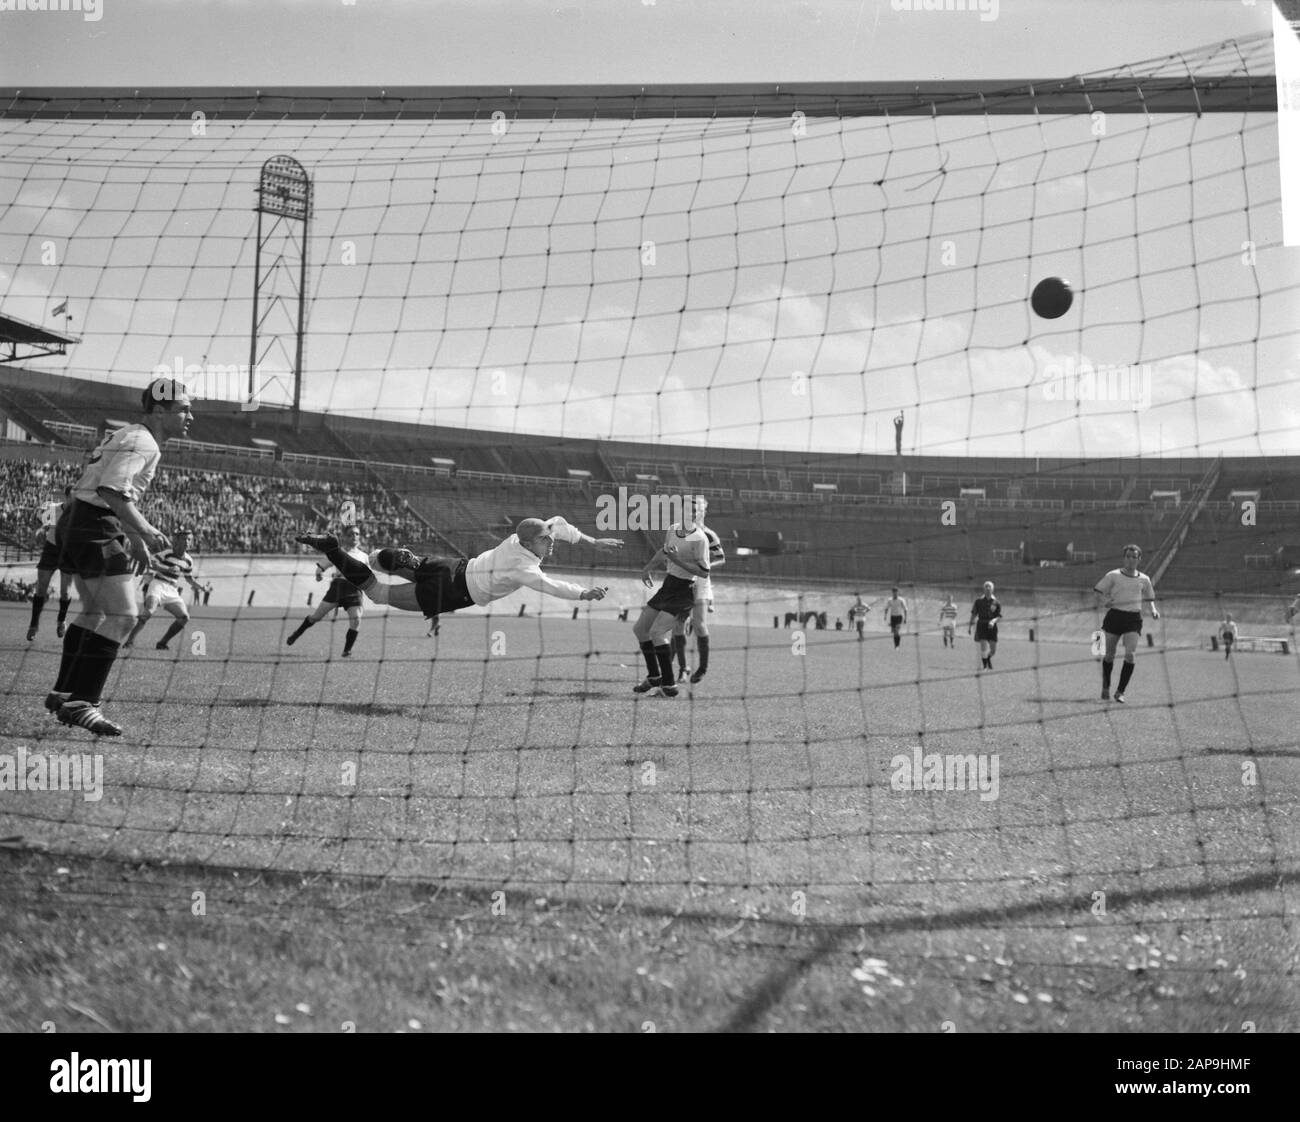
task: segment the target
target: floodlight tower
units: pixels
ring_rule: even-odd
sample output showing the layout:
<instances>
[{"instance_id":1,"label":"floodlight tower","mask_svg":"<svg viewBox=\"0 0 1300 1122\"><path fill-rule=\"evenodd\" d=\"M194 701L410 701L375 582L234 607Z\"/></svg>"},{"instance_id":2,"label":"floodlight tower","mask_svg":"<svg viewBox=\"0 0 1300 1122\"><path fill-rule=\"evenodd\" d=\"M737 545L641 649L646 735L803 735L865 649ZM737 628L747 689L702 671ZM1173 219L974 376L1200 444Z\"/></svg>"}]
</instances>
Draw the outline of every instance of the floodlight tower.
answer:
<instances>
[{"instance_id":1,"label":"floodlight tower","mask_svg":"<svg viewBox=\"0 0 1300 1122\"><path fill-rule=\"evenodd\" d=\"M292 370L292 415L295 430L299 426L304 353L308 242L312 205L312 184L303 166L290 156L276 155L263 163L257 195L257 224L249 372L249 405L257 403L270 382L282 380L274 375L263 380L261 369L273 346L285 353L283 339L291 333L296 337ZM296 295L296 312L289 306ZM296 284L293 274L295 262L297 266ZM271 220L264 224L264 214Z\"/></svg>"}]
</instances>

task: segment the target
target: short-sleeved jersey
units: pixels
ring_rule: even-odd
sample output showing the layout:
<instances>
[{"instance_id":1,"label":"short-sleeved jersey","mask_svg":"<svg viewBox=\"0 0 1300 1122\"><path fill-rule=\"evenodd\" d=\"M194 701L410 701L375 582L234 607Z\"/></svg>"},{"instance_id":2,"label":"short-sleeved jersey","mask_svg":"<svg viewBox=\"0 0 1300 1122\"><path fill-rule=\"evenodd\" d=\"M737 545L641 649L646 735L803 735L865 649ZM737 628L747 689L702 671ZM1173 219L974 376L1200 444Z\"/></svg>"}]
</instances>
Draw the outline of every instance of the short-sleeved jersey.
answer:
<instances>
[{"instance_id":1,"label":"short-sleeved jersey","mask_svg":"<svg viewBox=\"0 0 1300 1122\"><path fill-rule=\"evenodd\" d=\"M44 540L52 545L56 544L55 535L56 526L63 509L63 504L55 500L51 500L43 504L38 514Z\"/></svg>"},{"instance_id":2,"label":"short-sleeved jersey","mask_svg":"<svg viewBox=\"0 0 1300 1122\"><path fill-rule=\"evenodd\" d=\"M1223 621L1220 626L1220 636L1226 639L1231 638L1234 642L1240 633L1236 622Z\"/></svg>"},{"instance_id":3,"label":"short-sleeved jersey","mask_svg":"<svg viewBox=\"0 0 1300 1122\"><path fill-rule=\"evenodd\" d=\"M332 581L338 579L346 579L340 571L332 565L320 561L317 565L317 570L324 580ZM342 550L348 556L364 564L370 561L369 555L358 547Z\"/></svg>"},{"instance_id":4,"label":"short-sleeved jersey","mask_svg":"<svg viewBox=\"0 0 1300 1122\"><path fill-rule=\"evenodd\" d=\"M940 619L942 624L947 625L955 625L958 613L957 607L955 603L944 603L940 609Z\"/></svg>"},{"instance_id":5,"label":"short-sleeved jersey","mask_svg":"<svg viewBox=\"0 0 1300 1122\"><path fill-rule=\"evenodd\" d=\"M986 623L992 622L1002 616L1002 607L995 597L988 597L982 596L974 601L971 613L972 617Z\"/></svg>"},{"instance_id":6,"label":"short-sleeved jersey","mask_svg":"<svg viewBox=\"0 0 1300 1122\"><path fill-rule=\"evenodd\" d=\"M1115 569L1106 573L1094 588L1104 596L1106 607L1121 611L1142 612L1144 602L1153 602L1155 598L1152 581L1145 573L1137 572L1132 576L1125 574L1122 569Z\"/></svg>"},{"instance_id":7,"label":"short-sleeved jersey","mask_svg":"<svg viewBox=\"0 0 1300 1122\"><path fill-rule=\"evenodd\" d=\"M666 533L664 543L665 547L676 546L676 556L684 560L694 561L706 569L708 568L709 541L703 529L698 526L686 533L681 523L674 523ZM671 556L666 558L668 574L686 580L696 580L696 575L676 563Z\"/></svg>"},{"instance_id":8,"label":"short-sleeved jersey","mask_svg":"<svg viewBox=\"0 0 1300 1122\"><path fill-rule=\"evenodd\" d=\"M180 581L193 575L194 567L194 559L186 552L178 553L169 546L166 550L152 555L150 559L150 578L177 586Z\"/></svg>"},{"instance_id":9,"label":"short-sleeved jersey","mask_svg":"<svg viewBox=\"0 0 1300 1122\"><path fill-rule=\"evenodd\" d=\"M708 545L708 564L712 566L722 563L725 559L725 553L719 535L709 527L701 525L699 528L704 532Z\"/></svg>"},{"instance_id":10,"label":"short-sleeved jersey","mask_svg":"<svg viewBox=\"0 0 1300 1122\"><path fill-rule=\"evenodd\" d=\"M904 597L893 597L887 603L885 607L885 615L890 618L897 617L906 617L907 613L907 603Z\"/></svg>"},{"instance_id":11,"label":"short-sleeved jersey","mask_svg":"<svg viewBox=\"0 0 1300 1122\"><path fill-rule=\"evenodd\" d=\"M81 477L74 487L73 494L78 500L106 509L110 506L97 494L100 487L117 492L130 502L137 502L154 478L161 456L160 448L149 429L140 423L123 427L108 435L91 453Z\"/></svg>"}]
</instances>

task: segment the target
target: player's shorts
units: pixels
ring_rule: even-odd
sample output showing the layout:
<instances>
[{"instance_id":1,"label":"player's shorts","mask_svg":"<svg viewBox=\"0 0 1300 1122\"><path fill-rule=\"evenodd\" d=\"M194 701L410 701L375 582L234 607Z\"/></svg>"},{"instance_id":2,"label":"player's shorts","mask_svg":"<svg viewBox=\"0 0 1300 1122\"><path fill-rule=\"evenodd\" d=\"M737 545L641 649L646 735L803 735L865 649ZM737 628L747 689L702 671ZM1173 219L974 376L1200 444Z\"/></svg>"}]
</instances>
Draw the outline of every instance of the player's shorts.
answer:
<instances>
[{"instance_id":1,"label":"player's shorts","mask_svg":"<svg viewBox=\"0 0 1300 1122\"><path fill-rule=\"evenodd\" d=\"M54 571L60 567L60 550L58 546L46 539L36 566L39 571Z\"/></svg>"},{"instance_id":2,"label":"player's shorts","mask_svg":"<svg viewBox=\"0 0 1300 1122\"><path fill-rule=\"evenodd\" d=\"M998 642L997 620L986 621L977 619L974 634L974 642Z\"/></svg>"},{"instance_id":3,"label":"player's shorts","mask_svg":"<svg viewBox=\"0 0 1300 1122\"><path fill-rule=\"evenodd\" d=\"M955 633L955 623L949 621L941 623L941 628L944 633L948 633L950 634Z\"/></svg>"},{"instance_id":4,"label":"player's shorts","mask_svg":"<svg viewBox=\"0 0 1300 1122\"><path fill-rule=\"evenodd\" d=\"M170 582L154 578L143 590L143 597L146 605L151 604L156 608L165 606L171 603L176 603L184 606L183 596L179 588Z\"/></svg>"},{"instance_id":5,"label":"player's shorts","mask_svg":"<svg viewBox=\"0 0 1300 1122\"><path fill-rule=\"evenodd\" d=\"M466 585L465 574L467 561L427 557L422 559L415 571L415 586L417 602L426 617L432 618L470 606L474 603Z\"/></svg>"},{"instance_id":6,"label":"player's shorts","mask_svg":"<svg viewBox=\"0 0 1300 1122\"><path fill-rule=\"evenodd\" d=\"M904 617L900 615L891 615L890 620L890 626L891 630L897 630L903 625Z\"/></svg>"},{"instance_id":7,"label":"player's shorts","mask_svg":"<svg viewBox=\"0 0 1300 1122\"><path fill-rule=\"evenodd\" d=\"M1119 635L1142 632L1142 615L1140 611L1124 611L1111 608L1103 619L1102 630L1108 634Z\"/></svg>"},{"instance_id":8,"label":"player's shorts","mask_svg":"<svg viewBox=\"0 0 1300 1122\"><path fill-rule=\"evenodd\" d=\"M74 498L67 504L56 526L56 541L60 553L58 567L88 580L105 577L131 575L134 570L126 534L117 516L110 510Z\"/></svg>"},{"instance_id":9,"label":"player's shorts","mask_svg":"<svg viewBox=\"0 0 1300 1122\"><path fill-rule=\"evenodd\" d=\"M695 602L694 584L692 580L666 575L662 586L648 602L648 606L658 611L670 614L680 619L690 615Z\"/></svg>"},{"instance_id":10,"label":"player's shorts","mask_svg":"<svg viewBox=\"0 0 1300 1122\"><path fill-rule=\"evenodd\" d=\"M865 626L865 620L859 616L855 621L854 625L857 631L862 632Z\"/></svg>"},{"instance_id":11,"label":"player's shorts","mask_svg":"<svg viewBox=\"0 0 1300 1122\"><path fill-rule=\"evenodd\" d=\"M1234 642L1234 637L1230 634L1221 635L1221 641L1225 648L1230 648Z\"/></svg>"},{"instance_id":12,"label":"player's shorts","mask_svg":"<svg viewBox=\"0 0 1300 1122\"><path fill-rule=\"evenodd\" d=\"M335 578L331 582L321 602L345 609L356 608L361 608L363 604L363 597L361 591L348 581L340 578Z\"/></svg>"}]
</instances>

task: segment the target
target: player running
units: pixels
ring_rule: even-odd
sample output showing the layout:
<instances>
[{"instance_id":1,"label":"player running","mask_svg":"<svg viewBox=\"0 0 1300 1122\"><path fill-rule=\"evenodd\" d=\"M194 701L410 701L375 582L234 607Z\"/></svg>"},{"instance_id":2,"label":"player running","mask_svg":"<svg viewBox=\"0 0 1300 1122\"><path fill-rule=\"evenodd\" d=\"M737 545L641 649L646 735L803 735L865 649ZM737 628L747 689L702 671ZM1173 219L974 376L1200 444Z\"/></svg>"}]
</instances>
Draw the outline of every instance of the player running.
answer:
<instances>
[{"instance_id":1,"label":"player running","mask_svg":"<svg viewBox=\"0 0 1300 1122\"><path fill-rule=\"evenodd\" d=\"M65 487L63 502L51 500L44 505L39 515L41 527L37 534L36 543L41 550L37 565L37 578L32 597L31 616L26 638L29 643L36 638L39 630L39 621L48 597L48 589L55 571L59 569L59 553L55 537L55 530L61 514L71 501L72 486ZM56 627L56 637L63 638L65 634L65 623L70 604L69 592L73 574L61 570L59 604Z\"/></svg>"},{"instance_id":2,"label":"player running","mask_svg":"<svg viewBox=\"0 0 1300 1122\"><path fill-rule=\"evenodd\" d=\"M60 567L74 573L82 611L66 631L58 677L44 704L64 724L84 728L97 735L121 736L122 728L106 718L99 709L101 695L122 643L134 625L137 614L135 575L148 567L150 551L165 550L170 543L141 513L136 504L157 473L163 442L186 436L193 419L190 400L183 386L172 379L155 379L142 393L142 420L110 432L91 453L56 529Z\"/></svg>"},{"instance_id":3,"label":"player running","mask_svg":"<svg viewBox=\"0 0 1300 1122\"><path fill-rule=\"evenodd\" d=\"M689 618L695 607L694 581L698 578L706 578L709 573L707 535L693 522L694 511L688 503L683 523L674 523L666 533L664 544L642 569L641 578L646 587L653 587L652 570L661 559L666 563L666 575L660 588L643 608L633 629L648 670L646 679L632 689L637 693L655 692L655 696L675 697L679 694L675 684L672 649L667 641L676 621Z\"/></svg>"},{"instance_id":4,"label":"player running","mask_svg":"<svg viewBox=\"0 0 1300 1122\"><path fill-rule=\"evenodd\" d=\"M712 611L713 595L710 575L696 579L693 589L694 602L689 619L676 619L673 630L673 646L680 670L678 682L689 680L691 684L698 684L707 673L710 653L710 634L707 621L707 613ZM704 534L707 540L709 571L725 563L725 552L717 533L705 525L704 519L707 512L707 500L700 495L687 500L693 504L695 524ZM696 670L692 674L686 666L687 625L692 627L696 640L698 658Z\"/></svg>"},{"instance_id":5,"label":"player running","mask_svg":"<svg viewBox=\"0 0 1300 1122\"><path fill-rule=\"evenodd\" d=\"M940 608L939 620L942 632L943 645L948 648L955 648L955 628L958 612L953 595L949 593Z\"/></svg>"},{"instance_id":6,"label":"player running","mask_svg":"<svg viewBox=\"0 0 1300 1122\"><path fill-rule=\"evenodd\" d=\"M864 641L864 629L867 616L870 606L864 601L859 593L855 593L855 602L849 606L847 616L850 627L856 629L858 642Z\"/></svg>"},{"instance_id":7,"label":"player running","mask_svg":"<svg viewBox=\"0 0 1300 1122\"><path fill-rule=\"evenodd\" d=\"M136 637L160 606L173 617L173 621L163 636L155 645L157 650L168 650L170 641L182 630L190 618L180 588L180 582L184 579L196 592L200 587L193 577L195 564L192 556L187 551L191 533L184 528L175 532L170 547L151 556L151 570L143 591L143 605L136 624L122 645L124 650L132 648Z\"/></svg>"},{"instance_id":8,"label":"player running","mask_svg":"<svg viewBox=\"0 0 1300 1122\"><path fill-rule=\"evenodd\" d=\"M982 668L993 670L992 659L996 653L998 637L998 622L1002 615L1002 608L994 594L994 582L986 581L983 586L983 595L974 601L968 623L968 635L975 627L974 638L979 646Z\"/></svg>"},{"instance_id":9,"label":"player running","mask_svg":"<svg viewBox=\"0 0 1300 1122\"><path fill-rule=\"evenodd\" d=\"M1233 646L1239 638L1239 629L1237 624L1230 613L1225 613L1225 617L1219 627L1219 636L1225 651L1225 660L1230 658Z\"/></svg>"},{"instance_id":10,"label":"player running","mask_svg":"<svg viewBox=\"0 0 1300 1122\"><path fill-rule=\"evenodd\" d=\"M311 627L331 612L341 608L347 612L349 624L342 653L342 657L349 658L359 633L359 627L363 612L363 597L361 591L343 576L336 566L317 562L316 567L316 582L329 578L330 583L321 602L284 641L291 646ZM339 548L348 556L365 565L369 557L359 547L359 532L355 526L344 526L338 534Z\"/></svg>"},{"instance_id":11,"label":"player running","mask_svg":"<svg viewBox=\"0 0 1300 1122\"><path fill-rule=\"evenodd\" d=\"M1136 544L1124 546L1122 566L1105 574L1095 587L1099 606L1107 609L1102 625L1105 638L1105 652L1102 662L1102 700L1109 700L1114 657L1121 637L1125 648L1124 662L1114 700L1121 703L1125 702L1125 692L1134 671L1136 652L1142 628L1143 609L1149 604L1152 619L1160 619L1151 578L1137 569L1143 553Z\"/></svg>"},{"instance_id":12,"label":"player running","mask_svg":"<svg viewBox=\"0 0 1300 1122\"><path fill-rule=\"evenodd\" d=\"M897 649L901 643L901 628L906 624L908 615L908 608L906 600L898 595L898 589L894 587L891 591L891 597L884 607L884 615L889 625L893 639L893 646Z\"/></svg>"},{"instance_id":13,"label":"player running","mask_svg":"<svg viewBox=\"0 0 1300 1122\"><path fill-rule=\"evenodd\" d=\"M541 570L541 562L553 553L555 540L576 544L586 542L609 550L623 547L622 539L589 537L558 516L549 519L525 518L517 525L516 532L496 547L470 559L420 557L408 549L388 548L377 550L364 563L344 552L334 535L300 535L294 540L323 552L341 575L375 602L408 611L421 612L430 619L474 605L486 605L524 587L569 600L601 600L606 588L586 588L550 577ZM404 583L386 584L378 580L371 566L403 578Z\"/></svg>"}]
</instances>

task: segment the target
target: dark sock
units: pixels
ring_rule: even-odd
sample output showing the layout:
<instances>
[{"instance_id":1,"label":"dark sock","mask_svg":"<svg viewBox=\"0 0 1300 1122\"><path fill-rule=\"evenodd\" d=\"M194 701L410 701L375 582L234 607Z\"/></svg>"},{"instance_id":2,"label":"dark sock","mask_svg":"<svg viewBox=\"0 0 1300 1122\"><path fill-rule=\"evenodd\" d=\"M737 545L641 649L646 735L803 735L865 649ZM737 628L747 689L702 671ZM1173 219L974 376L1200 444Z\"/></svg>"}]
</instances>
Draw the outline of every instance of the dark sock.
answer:
<instances>
[{"instance_id":1,"label":"dark sock","mask_svg":"<svg viewBox=\"0 0 1300 1122\"><path fill-rule=\"evenodd\" d=\"M78 656L70 672L68 690L73 700L82 700L97 704L102 696L106 682L118 653L120 644L96 633L83 631L84 639Z\"/></svg>"},{"instance_id":2,"label":"dark sock","mask_svg":"<svg viewBox=\"0 0 1300 1122\"><path fill-rule=\"evenodd\" d=\"M672 651L671 646L666 643L654 648L654 652L658 659L661 683L666 686L671 685L675 682Z\"/></svg>"},{"instance_id":3,"label":"dark sock","mask_svg":"<svg viewBox=\"0 0 1300 1122\"><path fill-rule=\"evenodd\" d=\"M654 645L650 640L643 640L639 645L648 669L648 677L656 681L660 680L660 670Z\"/></svg>"},{"instance_id":4,"label":"dark sock","mask_svg":"<svg viewBox=\"0 0 1300 1122\"><path fill-rule=\"evenodd\" d=\"M1135 667L1134 663L1125 661L1122 666L1117 693L1124 694L1131 679Z\"/></svg>"},{"instance_id":5,"label":"dark sock","mask_svg":"<svg viewBox=\"0 0 1300 1122\"><path fill-rule=\"evenodd\" d=\"M57 623L64 623L66 619L71 603L70 598L60 598L57 619Z\"/></svg>"},{"instance_id":6,"label":"dark sock","mask_svg":"<svg viewBox=\"0 0 1300 1122\"><path fill-rule=\"evenodd\" d=\"M707 670L709 663L709 641L710 637L705 635L697 635L698 659L698 663L697 670L702 672Z\"/></svg>"},{"instance_id":7,"label":"dark sock","mask_svg":"<svg viewBox=\"0 0 1300 1122\"><path fill-rule=\"evenodd\" d=\"M178 620L174 620L164 635L161 641L163 644L169 643L172 638L182 631L185 625L185 621Z\"/></svg>"},{"instance_id":8,"label":"dark sock","mask_svg":"<svg viewBox=\"0 0 1300 1122\"><path fill-rule=\"evenodd\" d=\"M901 641L901 636L896 633L893 637L893 644L895 648L899 648Z\"/></svg>"},{"instance_id":9,"label":"dark sock","mask_svg":"<svg viewBox=\"0 0 1300 1122\"><path fill-rule=\"evenodd\" d=\"M31 603L31 610L30 627L37 627L39 622L39 618L47 601L47 597L43 596L33 596Z\"/></svg>"},{"instance_id":10,"label":"dark sock","mask_svg":"<svg viewBox=\"0 0 1300 1122\"><path fill-rule=\"evenodd\" d=\"M674 634L672 638L672 645L680 669L684 671L686 667L686 636Z\"/></svg>"},{"instance_id":11,"label":"dark sock","mask_svg":"<svg viewBox=\"0 0 1300 1122\"><path fill-rule=\"evenodd\" d=\"M346 634L344 650L345 655L351 651L359 633L357 629L349 628Z\"/></svg>"},{"instance_id":12,"label":"dark sock","mask_svg":"<svg viewBox=\"0 0 1300 1122\"><path fill-rule=\"evenodd\" d=\"M325 554L328 559L349 582L360 588L368 584L376 578L373 571L367 564L352 557L341 549L331 549Z\"/></svg>"},{"instance_id":13,"label":"dark sock","mask_svg":"<svg viewBox=\"0 0 1300 1122\"><path fill-rule=\"evenodd\" d=\"M89 633L78 625L74 624L67 629L63 642L63 652L59 671L54 688L54 692L66 693L71 689L70 682L73 667L79 654L84 636Z\"/></svg>"},{"instance_id":14,"label":"dark sock","mask_svg":"<svg viewBox=\"0 0 1300 1122\"><path fill-rule=\"evenodd\" d=\"M1113 660L1102 659L1102 675L1103 689L1109 690L1111 682L1113 667Z\"/></svg>"},{"instance_id":15,"label":"dark sock","mask_svg":"<svg viewBox=\"0 0 1300 1122\"><path fill-rule=\"evenodd\" d=\"M309 617L304 619L302 623L298 627L293 634L293 638L299 637L316 622Z\"/></svg>"}]
</instances>

